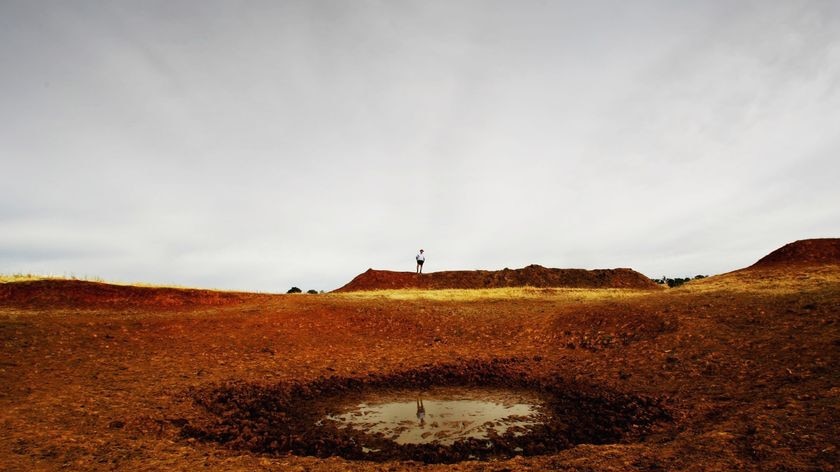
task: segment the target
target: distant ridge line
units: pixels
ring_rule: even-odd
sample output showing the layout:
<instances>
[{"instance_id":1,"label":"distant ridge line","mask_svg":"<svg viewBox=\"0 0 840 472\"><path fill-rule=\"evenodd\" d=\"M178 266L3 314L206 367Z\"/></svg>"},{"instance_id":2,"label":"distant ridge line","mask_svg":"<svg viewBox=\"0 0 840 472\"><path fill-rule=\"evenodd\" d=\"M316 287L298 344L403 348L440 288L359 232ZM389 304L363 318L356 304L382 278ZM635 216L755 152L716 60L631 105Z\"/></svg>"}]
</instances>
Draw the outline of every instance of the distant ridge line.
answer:
<instances>
[{"instance_id":1,"label":"distant ridge line","mask_svg":"<svg viewBox=\"0 0 840 472\"><path fill-rule=\"evenodd\" d=\"M199 289L121 285L89 281L45 279L16 282L0 283L0 306L66 307L99 306L173 307L199 306L203 305L216 306L232 304L257 299L266 295L243 292L234 292Z\"/></svg>"}]
</instances>

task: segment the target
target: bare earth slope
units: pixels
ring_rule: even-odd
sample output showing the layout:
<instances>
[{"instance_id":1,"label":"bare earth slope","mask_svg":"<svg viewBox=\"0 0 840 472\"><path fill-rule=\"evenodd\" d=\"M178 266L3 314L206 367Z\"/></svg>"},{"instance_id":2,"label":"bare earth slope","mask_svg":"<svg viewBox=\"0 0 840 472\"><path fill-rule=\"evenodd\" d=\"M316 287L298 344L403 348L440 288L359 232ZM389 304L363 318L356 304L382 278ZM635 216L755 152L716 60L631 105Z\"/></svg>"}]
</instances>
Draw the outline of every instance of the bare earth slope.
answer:
<instances>
[{"instance_id":1,"label":"bare earth slope","mask_svg":"<svg viewBox=\"0 0 840 472\"><path fill-rule=\"evenodd\" d=\"M359 275L346 285L336 290L336 292L405 289L469 289L519 287L560 288L612 288L657 289L661 287L642 274L626 268L588 270L547 268L537 265L530 265L521 269L493 271L480 270L472 271L447 271L418 274L411 272L397 272L371 269Z\"/></svg>"},{"instance_id":2,"label":"bare earth slope","mask_svg":"<svg viewBox=\"0 0 840 472\"><path fill-rule=\"evenodd\" d=\"M755 263L749 268L762 268L792 266L813 265L840 264L840 238L824 238L801 240L790 243L772 252Z\"/></svg>"},{"instance_id":3,"label":"bare earth slope","mask_svg":"<svg viewBox=\"0 0 840 472\"><path fill-rule=\"evenodd\" d=\"M109 284L105 283L76 280L45 279L10 283L0 283L0 305L55 308L121 306L160 308L183 306L224 305L266 296L257 294L194 289L188 289L161 287L145 287Z\"/></svg>"}]
</instances>

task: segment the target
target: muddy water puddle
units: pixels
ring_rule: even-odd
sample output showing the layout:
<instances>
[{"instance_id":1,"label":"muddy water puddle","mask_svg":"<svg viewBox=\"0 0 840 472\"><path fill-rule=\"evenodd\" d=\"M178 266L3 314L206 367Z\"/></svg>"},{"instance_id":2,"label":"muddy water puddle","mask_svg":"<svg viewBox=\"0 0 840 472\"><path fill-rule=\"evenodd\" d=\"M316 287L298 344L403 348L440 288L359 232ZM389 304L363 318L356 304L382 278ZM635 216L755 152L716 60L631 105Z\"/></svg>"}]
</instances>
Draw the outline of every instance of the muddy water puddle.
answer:
<instances>
[{"instance_id":1,"label":"muddy water puddle","mask_svg":"<svg viewBox=\"0 0 840 472\"><path fill-rule=\"evenodd\" d=\"M401 445L433 443L447 445L466 439L489 439L503 435L520 436L526 434L545 420L544 401L533 392L501 389L442 387L424 391L406 390L372 393L365 397L348 399L340 410L323 418L322 422L334 424L338 427L358 431L371 436L387 439Z\"/></svg>"}]
</instances>

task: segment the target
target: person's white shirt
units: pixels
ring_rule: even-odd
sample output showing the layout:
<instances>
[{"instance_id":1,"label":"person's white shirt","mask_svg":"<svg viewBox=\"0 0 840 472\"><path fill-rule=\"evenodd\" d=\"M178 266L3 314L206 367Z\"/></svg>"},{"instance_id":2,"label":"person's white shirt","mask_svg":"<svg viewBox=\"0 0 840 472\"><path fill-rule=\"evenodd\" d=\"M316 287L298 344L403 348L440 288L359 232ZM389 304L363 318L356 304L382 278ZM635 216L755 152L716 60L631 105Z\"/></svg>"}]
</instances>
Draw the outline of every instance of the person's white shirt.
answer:
<instances>
[{"instance_id":1,"label":"person's white shirt","mask_svg":"<svg viewBox=\"0 0 840 472\"><path fill-rule=\"evenodd\" d=\"M425 261L425 255L422 253L418 253L416 257L416 260L419 261Z\"/></svg>"}]
</instances>

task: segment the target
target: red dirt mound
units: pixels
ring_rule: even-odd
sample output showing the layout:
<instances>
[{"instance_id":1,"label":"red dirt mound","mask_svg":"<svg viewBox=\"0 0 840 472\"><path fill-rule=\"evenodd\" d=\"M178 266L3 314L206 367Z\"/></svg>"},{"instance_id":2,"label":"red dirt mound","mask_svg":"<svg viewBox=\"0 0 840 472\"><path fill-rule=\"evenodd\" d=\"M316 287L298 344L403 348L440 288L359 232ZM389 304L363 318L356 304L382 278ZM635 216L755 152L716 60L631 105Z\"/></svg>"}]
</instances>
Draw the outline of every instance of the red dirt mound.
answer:
<instances>
[{"instance_id":1,"label":"red dirt mound","mask_svg":"<svg viewBox=\"0 0 840 472\"><path fill-rule=\"evenodd\" d=\"M260 295L254 294L205 290L149 287L127 286L76 280L34 280L36 281L13 282L0 284L0 306L46 306L50 307L111 306L120 305L150 307L172 307L202 305L223 305L237 303Z\"/></svg>"},{"instance_id":2,"label":"red dirt mound","mask_svg":"<svg viewBox=\"0 0 840 472\"><path fill-rule=\"evenodd\" d=\"M785 266L840 264L840 238L822 238L801 240L790 243L774 251L762 258L748 268L767 268Z\"/></svg>"},{"instance_id":3,"label":"red dirt mound","mask_svg":"<svg viewBox=\"0 0 840 472\"><path fill-rule=\"evenodd\" d=\"M521 269L493 271L445 271L419 275L412 272L398 272L370 269L354 278L351 282L335 291L342 292L394 289L468 289L518 287L527 286L545 288L557 287L572 288L614 288L657 289L661 287L642 274L627 268L587 270L546 268L538 265L531 265Z\"/></svg>"}]
</instances>

